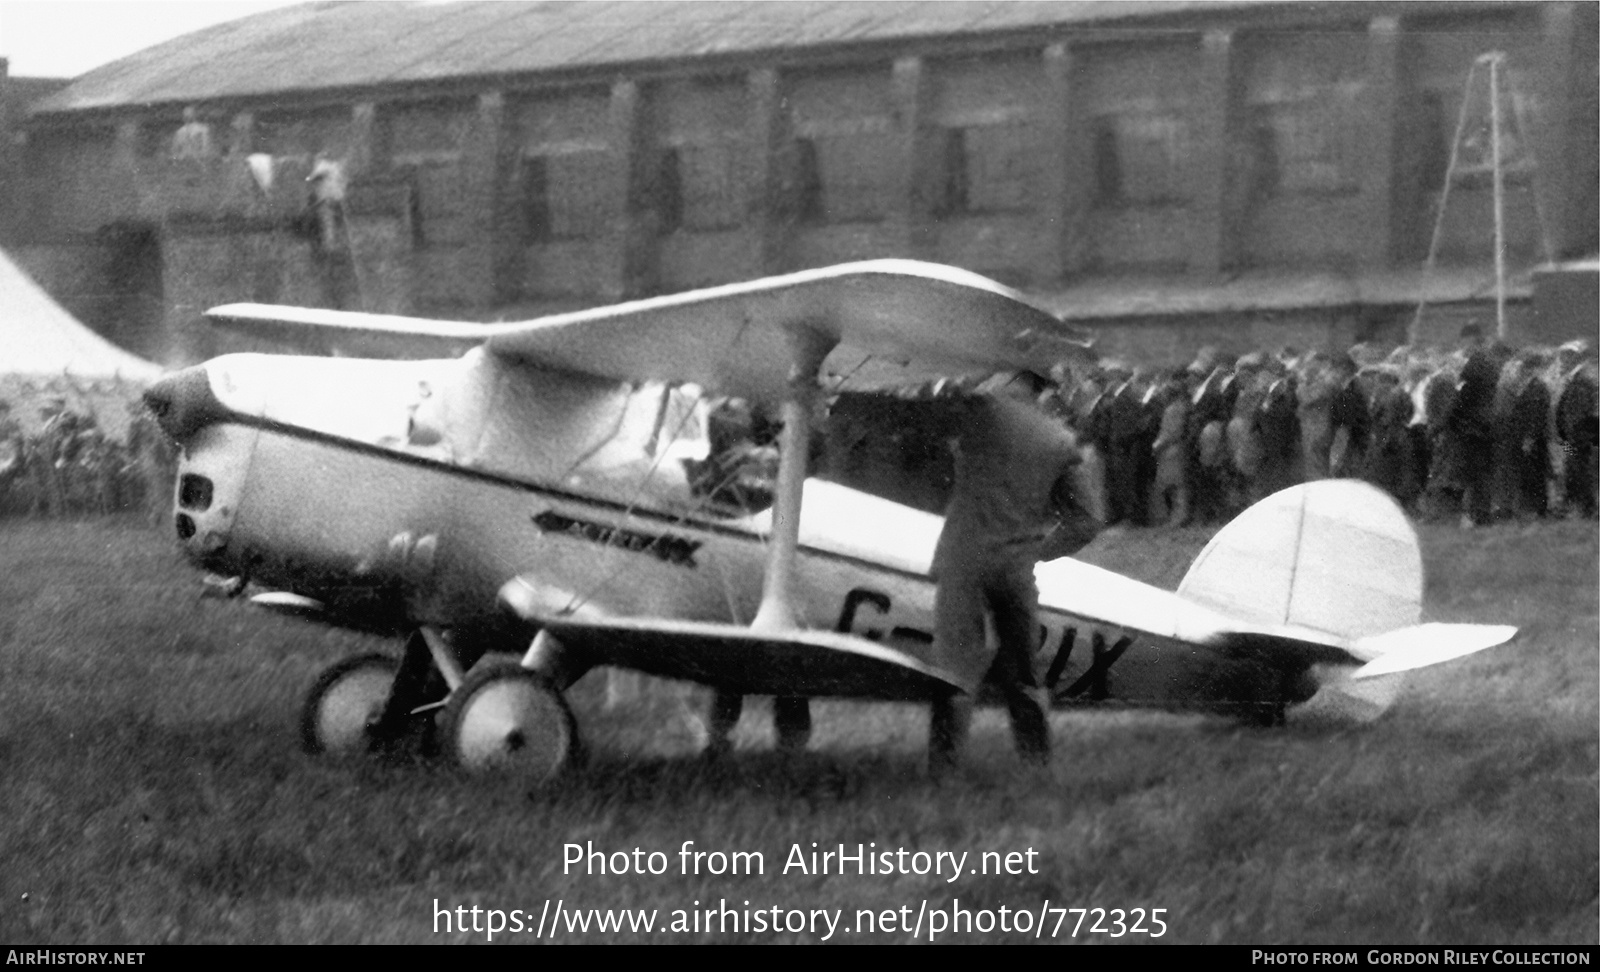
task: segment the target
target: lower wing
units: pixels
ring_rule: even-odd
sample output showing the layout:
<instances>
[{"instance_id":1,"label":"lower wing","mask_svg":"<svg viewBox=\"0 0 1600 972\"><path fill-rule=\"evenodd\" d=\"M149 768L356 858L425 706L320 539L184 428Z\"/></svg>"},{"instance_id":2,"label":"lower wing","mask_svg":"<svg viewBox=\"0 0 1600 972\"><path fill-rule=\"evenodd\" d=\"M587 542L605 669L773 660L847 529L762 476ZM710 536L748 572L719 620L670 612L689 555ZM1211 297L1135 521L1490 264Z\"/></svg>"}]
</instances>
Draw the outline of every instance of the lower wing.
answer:
<instances>
[{"instance_id":1,"label":"lower wing","mask_svg":"<svg viewBox=\"0 0 1600 972\"><path fill-rule=\"evenodd\" d=\"M571 677L592 666L611 665L749 695L862 698L919 701L962 687L955 677L904 653L857 636L817 630L757 631L741 625L660 618L616 617L595 614L565 615L543 610L527 585L513 581L502 590L501 602L518 617L556 640L561 657L560 667Z\"/></svg>"}]
</instances>

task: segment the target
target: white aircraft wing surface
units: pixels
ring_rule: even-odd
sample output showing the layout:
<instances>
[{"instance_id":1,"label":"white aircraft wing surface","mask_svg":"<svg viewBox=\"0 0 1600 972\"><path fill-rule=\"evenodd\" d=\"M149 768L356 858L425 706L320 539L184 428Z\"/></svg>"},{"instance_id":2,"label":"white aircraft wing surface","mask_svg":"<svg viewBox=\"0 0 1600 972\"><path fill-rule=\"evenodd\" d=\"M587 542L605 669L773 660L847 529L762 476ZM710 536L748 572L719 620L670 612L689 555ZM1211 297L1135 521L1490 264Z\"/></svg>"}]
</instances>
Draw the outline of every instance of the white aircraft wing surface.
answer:
<instances>
[{"instance_id":1,"label":"white aircraft wing surface","mask_svg":"<svg viewBox=\"0 0 1600 972\"><path fill-rule=\"evenodd\" d=\"M342 356L389 359L418 357L427 358L452 358L483 342L494 325L393 315L281 305L238 303L214 307L204 314L213 325L252 337L293 345L297 354L340 352Z\"/></svg>"},{"instance_id":2,"label":"white aircraft wing surface","mask_svg":"<svg viewBox=\"0 0 1600 972\"><path fill-rule=\"evenodd\" d=\"M631 381L693 382L720 393L771 401L787 397L795 336L900 361L916 360L921 367L952 373L973 369L1028 368L1042 370L1055 362L1087 351L1082 334L1027 301L1022 294L981 276L952 267L908 260L876 260L830 267L507 324L474 324L405 317L247 304L226 305L207 312L213 322L270 337L310 336L435 341L438 348L483 343L492 354L551 367Z\"/></svg>"},{"instance_id":3,"label":"white aircraft wing surface","mask_svg":"<svg viewBox=\"0 0 1600 972\"><path fill-rule=\"evenodd\" d=\"M1029 304L1020 294L980 276L950 267L900 260L880 260L812 270L550 318L489 338L490 351L625 380L691 381L719 392L770 401L787 397L791 360L790 335L806 330L826 342L957 371L974 368L1046 368L1071 346L1064 329L1050 314Z\"/></svg>"},{"instance_id":4,"label":"white aircraft wing surface","mask_svg":"<svg viewBox=\"0 0 1600 972\"><path fill-rule=\"evenodd\" d=\"M576 651L591 665L614 665L668 678L688 680L742 694L788 696L870 698L885 700L927 700L937 692L962 687L952 676L894 649L852 635L821 631L758 632L740 625L653 618L539 617L538 622L567 649Z\"/></svg>"}]
</instances>

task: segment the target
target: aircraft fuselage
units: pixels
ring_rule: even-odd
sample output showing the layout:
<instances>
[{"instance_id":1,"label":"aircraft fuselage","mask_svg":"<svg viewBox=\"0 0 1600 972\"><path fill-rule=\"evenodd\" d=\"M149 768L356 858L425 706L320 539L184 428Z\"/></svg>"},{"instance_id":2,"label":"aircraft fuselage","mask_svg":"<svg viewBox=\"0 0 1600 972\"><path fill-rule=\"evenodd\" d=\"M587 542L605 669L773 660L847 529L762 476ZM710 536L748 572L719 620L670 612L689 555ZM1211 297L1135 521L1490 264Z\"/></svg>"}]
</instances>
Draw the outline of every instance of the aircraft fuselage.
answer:
<instances>
[{"instance_id":1,"label":"aircraft fuselage","mask_svg":"<svg viewBox=\"0 0 1600 972\"><path fill-rule=\"evenodd\" d=\"M485 650L523 651L532 633L498 603L499 591L512 578L524 578L554 610L592 610L606 615L749 624L760 604L769 522L757 517L718 517L657 502L647 489L633 496L588 488L579 478L528 474L525 458L540 449L539 441L503 442L476 461L284 421L265 406L253 414L213 401L209 419L185 430L174 514L178 535L189 558L199 566L321 602L328 623L399 633L425 625L445 629ZM1065 580L1041 592L1039 667L1060 703L1116 703L1236 711L1308 699L1315 685L1289 685L1215 648L1176 637L1172 630L1107 611L1099 593L1076 596L1072 570L1096 571L1074 563ZM934 585L926 571L940 519L831 484L811 482L806 489L826 492L826 505L807 501L797 562L796 615L800 627L853 633L928 662L933 638ZM1170 604L1175 595L1116 577L1115 599ZM1100 591L1105 572L1082 575L1086 591ZM324 359L315 367L334 368L342 362ZM239 381L211 375L212 385ZM492 442L492 429L471 439Z\"/></svg>"},{"instance_id":2,"label":"aircraft fuselage","mask_svg":"<svg viewBox=\"0 0 1600 972\"><path fill-rule=\"evenodd\" d=\"M747 624L760 603L765 537L739 523L711 522L604 502L561 490L292 428L239 423L211 425L187 450L181 465L178 515L199 521L183 545L196 565L322 601L329 623L399 632L428 623L480 639L484 650L523 651L529 634L496 603L499 589L511 577L526 577L580 606L622 616L658 616ZM1279 700L1280 687L1261 684L1261 672L1220 652L1046 603L1041 605L1038 668L1054 687L1058 704L1129 704L1235 712ZM800 551L798 601L804 626L853 633L927 661L932 642L934 583L922 574L804 545ZM196 475L213 482L211 510L185 509L182 483ZM1284 701L1304 701L1310 690Z\"/></svg>"}]
</instances>

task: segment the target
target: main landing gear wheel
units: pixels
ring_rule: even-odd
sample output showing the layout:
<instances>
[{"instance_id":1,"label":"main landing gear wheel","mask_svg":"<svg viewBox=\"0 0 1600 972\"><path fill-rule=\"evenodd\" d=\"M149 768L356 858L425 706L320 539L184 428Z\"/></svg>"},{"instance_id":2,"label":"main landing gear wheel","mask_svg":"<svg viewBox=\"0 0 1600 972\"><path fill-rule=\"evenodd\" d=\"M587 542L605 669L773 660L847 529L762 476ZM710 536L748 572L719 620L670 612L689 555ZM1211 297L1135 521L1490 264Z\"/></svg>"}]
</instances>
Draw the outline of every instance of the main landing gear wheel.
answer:
<instances>
[{"instance_id":1,"label":"main landing gear wheel","mask_svg":"<svg viewBox=\"0 0 1600 972\"><path fill-rule=\"evenodd\" d=\"M372 653L346 658L327 668L316 681L307 695L300 718L301 746L307 754L340 757L366 754L372 750L371 728L381 714L388 699L399 664L387 655Z\"/></svg>"},{"instance_id":2,"label":"main landing gear wheel","mask_svg":"<svg viewBox=\"0 0 1600 972\"><path fill-rule=\"evenodd\" d=\"M479 663L451 694L440 719L443 748L463 768L473 773L507 772L532 787L546 784L558 777L575 755L577 744L576 722L568 706L545 678L508 659Z\"/></svg>"}]
</instances>

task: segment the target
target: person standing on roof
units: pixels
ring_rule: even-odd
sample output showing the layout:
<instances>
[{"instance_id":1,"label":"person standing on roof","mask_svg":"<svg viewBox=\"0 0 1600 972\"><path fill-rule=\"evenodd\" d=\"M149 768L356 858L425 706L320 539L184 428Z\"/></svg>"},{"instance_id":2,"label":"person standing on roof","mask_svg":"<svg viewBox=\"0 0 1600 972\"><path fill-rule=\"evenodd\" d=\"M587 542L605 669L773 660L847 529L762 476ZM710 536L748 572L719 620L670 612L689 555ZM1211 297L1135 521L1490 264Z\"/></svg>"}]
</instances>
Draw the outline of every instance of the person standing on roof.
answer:
<instances>
[{"instance_id":1,"label":"person standing on roof","mask_svg":"<svg viewBox=\"0 0 1600 972\"><path fill-rule=\"evenodd\" d=\"M1071 476L1080 459L1072 434L1037 408L1033 376L1004 374L995 377L959 402L953 490L931 568L936 582L933 663L957 678L966 689L934 699L930 724L930 770L937 776L953 768L966 741L973 693L987 672L1000 684L1008 707L1016 746L1025 760L1041 765L1048 762L1051 744L1046 704L1035 669L1037 591L1032 568L1048 548L1051 556L1083 547L1099 527L1074 501ZM985 616L991 615L998 642L998 655L988 650Z\"/></svg>"},{"instance_id":2,"label":"person standing on roof","mask_svg":"<svg viewBox=\"0 0 1600 972\"><path fill-rule=\"evenodd\" d=\"M202 160L211 158L213 154L213 144L211 128L208 124L200 119L196 107L190 106L183 109L183 123L174 133L171 144L171 158L176 159Z\"/></svg>"},{"instance_id":3,"label":"person standing on roof","mask_svg":"<svg viewBox=\"0 0 1600 972\"><path fill-rule=\"evenodd\" d=\"M348 186L346 172L342 162L319 154L306 181L310 187L309 206L316 220L319 244L325 253L339 253L342 244L341 235L348 231L344 207Z\"/></svg>"}]
</instances>

